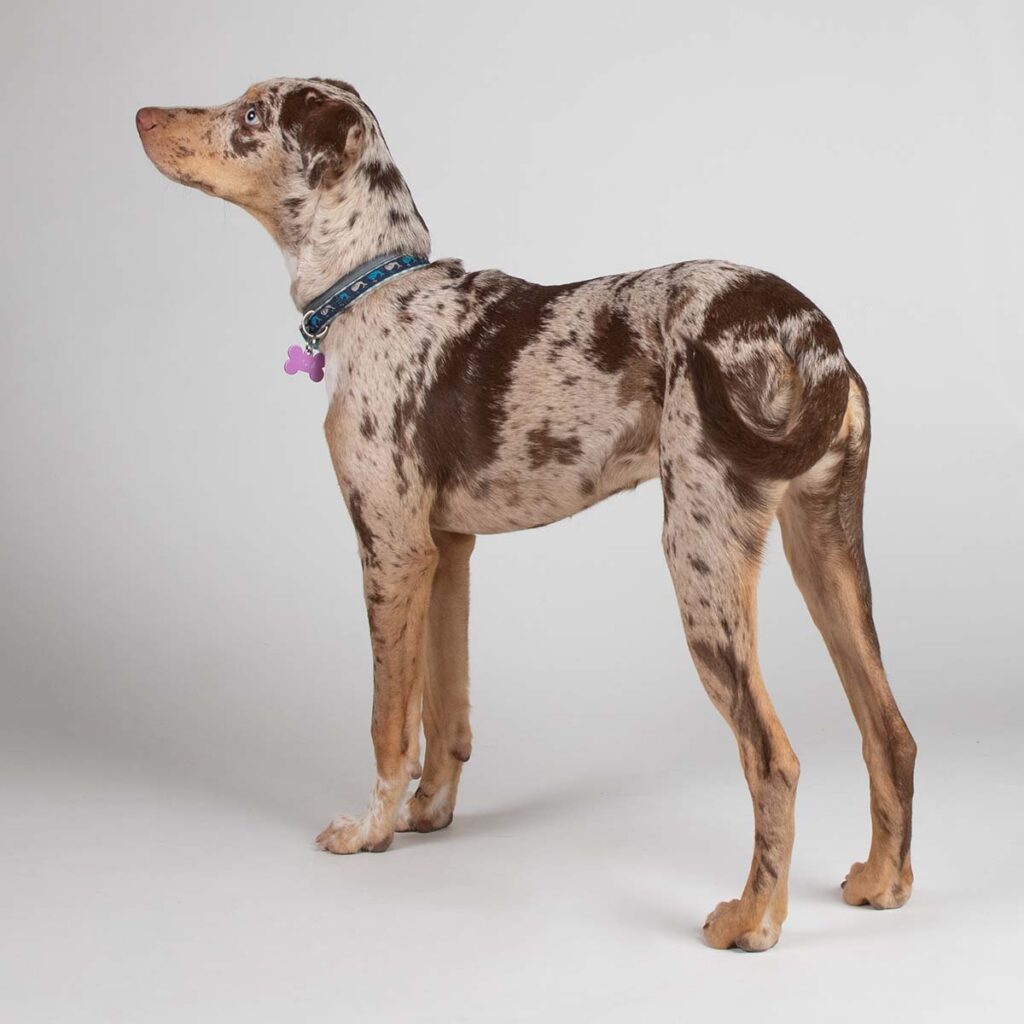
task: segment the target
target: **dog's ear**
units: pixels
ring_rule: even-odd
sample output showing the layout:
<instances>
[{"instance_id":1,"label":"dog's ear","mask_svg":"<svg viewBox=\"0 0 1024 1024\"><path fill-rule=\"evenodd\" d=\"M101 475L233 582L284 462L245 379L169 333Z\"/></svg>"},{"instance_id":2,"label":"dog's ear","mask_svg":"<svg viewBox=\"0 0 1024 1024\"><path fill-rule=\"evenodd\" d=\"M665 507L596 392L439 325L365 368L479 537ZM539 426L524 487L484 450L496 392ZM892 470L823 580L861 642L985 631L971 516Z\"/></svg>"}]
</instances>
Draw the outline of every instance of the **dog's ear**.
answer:
<instances>
[{"instance_id":1,"label":"dog's ear","mask_svg":"<svg viewBox=\"0 0 1024 1024\"><path fill-rule=\"evenodd\" d=\"M364 142L363 119L354 105L344 100L327 96L316 88L306 87L291 92L283 101L280 112L279 123L286 146L291 142L301 157L303 170L307 183L311 188L330 187L359 159Z\"/></svg>"},{"instance_id":2,"label":"dog's ear","mask_svg":"<svg viewBox=\"0 0 1024 1024\"><path fill-rule=\"evenodd\" d=\"M327 78L313 77L310 81L317 82L321 82L332 86L342 91L350 93L359 99L359 94L355 88L349 83L339 80Z\"/></svg>"}]
</instances>

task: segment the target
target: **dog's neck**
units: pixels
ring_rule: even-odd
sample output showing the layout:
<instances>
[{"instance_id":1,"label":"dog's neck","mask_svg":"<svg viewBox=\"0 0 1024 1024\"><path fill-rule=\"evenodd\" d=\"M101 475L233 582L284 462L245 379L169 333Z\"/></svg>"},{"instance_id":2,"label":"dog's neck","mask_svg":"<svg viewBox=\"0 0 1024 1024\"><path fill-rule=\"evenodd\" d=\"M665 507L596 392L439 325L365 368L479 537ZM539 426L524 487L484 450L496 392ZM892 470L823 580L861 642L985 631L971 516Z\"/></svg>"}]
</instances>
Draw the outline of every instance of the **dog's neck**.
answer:
<instances>
[{"instance_id":1,"label":"dog's neck","mask_svg":"<svg viewBox=\"0 0 1024 1024\"><path fill-rule=\"evenodd\" d=\"M289 205L295 219L279 240L292 281L291 296L300 310L355 268L379 256L398 253L429 256L430 240L428 229L419 214L410 192L379 135L356 164L332 185L298 197Z\"/></svg>"}]
</instances>

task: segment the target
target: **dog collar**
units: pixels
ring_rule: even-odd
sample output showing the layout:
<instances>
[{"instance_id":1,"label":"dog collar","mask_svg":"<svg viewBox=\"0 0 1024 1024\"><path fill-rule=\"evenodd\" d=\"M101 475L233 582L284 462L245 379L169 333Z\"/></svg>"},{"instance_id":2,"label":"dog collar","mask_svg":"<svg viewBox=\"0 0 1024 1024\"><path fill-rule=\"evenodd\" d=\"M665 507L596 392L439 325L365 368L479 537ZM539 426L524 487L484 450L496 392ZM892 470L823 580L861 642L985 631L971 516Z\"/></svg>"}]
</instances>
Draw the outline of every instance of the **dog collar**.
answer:
<instances>
[{"instance_id":1,"label":"dog collar","mask_svg":"<svg viewBox=\"0 0 1024 1024\"><path fill-rule=\"evenodd\" d=\"M306 372L314 382L323 379L324 356L319 350L319 344L333 321L358 299L386 281L428 264L429 260L426 256L407 254L394 254L383 257L377 257L361 265L342 278L310 303L304 312L299 328L303 345L289 347L288 359L284 366L285 372L292 375L300 371Z\"/></svg>"}]
</instances>

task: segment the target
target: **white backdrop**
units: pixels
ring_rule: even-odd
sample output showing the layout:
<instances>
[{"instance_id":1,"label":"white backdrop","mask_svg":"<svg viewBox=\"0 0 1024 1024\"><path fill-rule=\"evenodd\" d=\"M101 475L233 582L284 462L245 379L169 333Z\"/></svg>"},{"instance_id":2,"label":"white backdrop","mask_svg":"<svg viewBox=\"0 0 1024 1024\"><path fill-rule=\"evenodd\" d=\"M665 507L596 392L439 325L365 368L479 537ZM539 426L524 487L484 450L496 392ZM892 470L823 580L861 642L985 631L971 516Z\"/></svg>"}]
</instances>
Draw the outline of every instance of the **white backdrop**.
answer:
<instances>
[{"instance_id":1,"label":"white backdrop","mask_svg":"<svg viewBox=\"0 0 1024 1024\"><path fill-rule=\"evenodd\" d=\"M1022 8L1008 2L710 3L180 3L6 4L0 18L5 81L0 398L2 470L0 628L4 896L0 940L0 1007L8 1020L305 1020L327 1012L386 1020L672 1020L702 1007L774 1020L827 1009L833 1020L985 1004L999 1020L1020 925L1021 671L1019 667L1022 329ZM401 837L386 857L327 858L309 843L334 812L360 810L371 782L370 661L355 544L322 440L323 389L280 372L297 321L277 248L244 213L164 180L144 157L132 123L137 106L222 103L262 78L285 74L346 78L374 108L442 255L552 283L706 256L763 266L790 280L828 312L871 392L875 435L865 523L878 625L892 683L920 747L914 900L900 914L863 914L840 904L837 883L868 847L867 791L853 719L773 536L762 585L762 659L769 686L803 764L790 922L776 951L760 959L710 953L698 944L704 913L741 890L750 851L749 807L730 734L707 702L688 659L660 546L661 497L656 482L547 530L480 540L474 560L472 651L475 747L453 829L433 837Z\"/></svg>"}]
</instances>

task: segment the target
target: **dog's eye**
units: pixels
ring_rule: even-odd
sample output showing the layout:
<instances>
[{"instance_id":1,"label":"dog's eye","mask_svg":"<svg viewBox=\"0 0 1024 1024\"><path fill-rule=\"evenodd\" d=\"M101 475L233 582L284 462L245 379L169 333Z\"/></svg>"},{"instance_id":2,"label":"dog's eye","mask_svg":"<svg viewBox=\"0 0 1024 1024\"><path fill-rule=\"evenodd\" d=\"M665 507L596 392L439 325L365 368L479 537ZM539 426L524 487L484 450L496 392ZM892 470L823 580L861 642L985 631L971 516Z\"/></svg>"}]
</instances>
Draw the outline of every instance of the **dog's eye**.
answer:
<instances>
[{"instance_id":1,"label":"dog's eye","mask_svg":"<svg viewBox=\"0 0 1024 1024\"><path fill-rule=\"evenodd\" d=\"M259 116L256 107L250 107L246 112L244 116L245 123L251 126L259 123Z\"/></svg>"}]
</instances>

